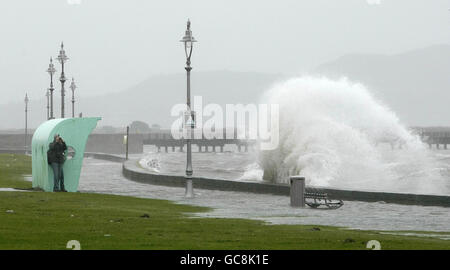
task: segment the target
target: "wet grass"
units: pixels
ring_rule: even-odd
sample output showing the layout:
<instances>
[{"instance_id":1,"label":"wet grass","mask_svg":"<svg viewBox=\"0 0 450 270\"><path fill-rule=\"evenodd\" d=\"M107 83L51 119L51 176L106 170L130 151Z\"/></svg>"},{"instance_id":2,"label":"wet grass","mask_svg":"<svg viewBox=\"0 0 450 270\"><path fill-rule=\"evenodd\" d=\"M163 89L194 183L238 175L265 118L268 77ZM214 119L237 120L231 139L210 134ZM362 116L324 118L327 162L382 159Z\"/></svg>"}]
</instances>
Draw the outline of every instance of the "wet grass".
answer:
<instances>
[{"instance_id":1,"label":"wet grass","mask_svg":"<svg viewBox=\"0 0 450 270\"><path fill-rule=\"evenodd\" d=\"M435 239L381 234L373 231L344 230L335 227L292 225L266 225L260 221L240 219L206 218L195 218L192 213L211 211L207 208L175 204L168 201L99 194L77 193L12 192L0 192L0 249L65 249L68 240L79 240L82 249L242 249L262 250L297 249L366 249L366 245L369 240L379 240L382 249L450 249L450 241ZM30 183L22 180L22 174L30 174L30 158L18 155L0 155L0 187L17 187L24 188L31 187ZM4 166L5 162L11 166Z\"/></svg>"},{"instance_id":2,"label":"wet grass","mask_svg":"<svg viewBox=\"0 0 450 270\"><path fill-rule=\"evenodd\" d=\"M26 155L6 154L0 154L0 188L18 188L22 189L31 188L31 182L24 180L23 175L31 175L31 157Z\"/></svg>"}]
</instances>

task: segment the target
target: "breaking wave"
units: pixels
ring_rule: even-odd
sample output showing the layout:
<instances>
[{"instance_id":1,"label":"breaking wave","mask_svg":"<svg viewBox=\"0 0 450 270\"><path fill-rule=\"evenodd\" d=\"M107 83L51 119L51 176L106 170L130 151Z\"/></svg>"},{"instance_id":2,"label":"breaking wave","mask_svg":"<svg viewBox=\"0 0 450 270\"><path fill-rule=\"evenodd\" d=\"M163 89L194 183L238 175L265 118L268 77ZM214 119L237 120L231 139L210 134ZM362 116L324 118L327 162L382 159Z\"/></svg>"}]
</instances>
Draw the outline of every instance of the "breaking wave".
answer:
<instances>
[{"instance_id":1,"label":"breaking wave","mask_svg":"<svg viewBox=\"0 0 450 270\"><path fill-rule=\"evenodd\" d=\"M374 97L364 85L352 82L345 78L334 80L323 77L299 77L276 85L264 95L263 102L268 103L279 104L280 115L279 120L280 139L279 147L272 151L264 151L259 154L259 163L264 171L264 179L276 182L287 182L288 175L298 174L305 176L309 185L362 190L373 190L418 193L449 194L449 183L442 174L442 170L448 170L448 166L436 159L418 137L402 125L396 114Z\"/></svg>"}]
</instances>

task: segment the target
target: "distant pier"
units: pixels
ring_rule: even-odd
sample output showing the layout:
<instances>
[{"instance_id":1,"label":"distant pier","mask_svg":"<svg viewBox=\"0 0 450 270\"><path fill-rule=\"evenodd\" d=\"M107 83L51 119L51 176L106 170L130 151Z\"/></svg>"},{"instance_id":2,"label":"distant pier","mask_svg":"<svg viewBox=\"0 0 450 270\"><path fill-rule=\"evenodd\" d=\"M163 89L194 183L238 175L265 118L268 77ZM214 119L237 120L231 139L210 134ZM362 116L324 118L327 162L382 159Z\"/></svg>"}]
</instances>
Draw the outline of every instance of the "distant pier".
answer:
<instances>
[{"instance_id":1,"label":"distant pier","mask_svg":"<svg viewBox=\"0 0 450 270\"><path fill-rule=\"evenodd\" d=\"M422 135L422 141L423 141L428 144L430 149L432 149L434 145L436 149L442 149L440 148L447 150L450 143L450 132L427 132Z\"/></svg>"},{"instance_id":2,"label":"distant pier","mask_svg":"<svg viewBox=\"0 0 450 270\"><path fill-rule=\"evenodd\" d=\"M247 152L250 150L254 150L258 143L256 140L234 139L208 139L204 137L200 139L192 139L191 141L193 145L197 145L198 149L198 152L224 152L225 145L235 145L238 152ZM151 145L155 146L159 152L163 151L168 152L170 151L175 152L178 148L180 152L184 152L184 147L186 143L185 139L174 139L171 133L164 132L162 133L153 133L143 134L144 138L143 145Z\"/></svg>"},{"instance_id":3,"label":"distant pier","mask_svg":"<svg viewBox=\"0 0 450 270\"><path fill-rule=\"evenodd\" d=\"M411 127L411 129L415 134L419 135L421 139L424 143L428 144L428 145L431 150L434 146L435 149L442 149L446 150L448 149L448 145L450 145L450 127Z\"/></svg>"},{"instance_id":4,"label":"distant pier","mask_svg":"<svg viewBox=\"0 0 450 270\"><path fill-rule=\"evenodd\" d=\"M185 147L186 141L182 139L174 139L171 134L170 130L159 130L146 133L130 133L129 148L130 153L135 154L144 153L143 145L152 145L162 152L167 152L184 151ZM258 140L236 139L239 137L235 134L231 140L224 136L222 137L226 139L208 139L204 138L198 139L193 139L192 143L197 146L198 152L225 152L225 145L234 145L237 152L245 152L252 151L260 147ZM113 154L125 154L125 149L123 142L123 137L126 133L112 133L104 134L94 133L89 136L88 142L86 148L86 152L97 152ZM411 132L420 137L423 143L427 144L430 149L448 150L450 143L450 127L410 127ZM6 133L0 134L0 150L9 151L16 149L23 152L25 136L23 133ZM386 138L378 140L377 144L390 144L392 149L402 149L405 145L404 141L394 138ZM32 129L26 137L27 145L31 145L31 140L33 133Z\"/></svg>"}]
</instances>

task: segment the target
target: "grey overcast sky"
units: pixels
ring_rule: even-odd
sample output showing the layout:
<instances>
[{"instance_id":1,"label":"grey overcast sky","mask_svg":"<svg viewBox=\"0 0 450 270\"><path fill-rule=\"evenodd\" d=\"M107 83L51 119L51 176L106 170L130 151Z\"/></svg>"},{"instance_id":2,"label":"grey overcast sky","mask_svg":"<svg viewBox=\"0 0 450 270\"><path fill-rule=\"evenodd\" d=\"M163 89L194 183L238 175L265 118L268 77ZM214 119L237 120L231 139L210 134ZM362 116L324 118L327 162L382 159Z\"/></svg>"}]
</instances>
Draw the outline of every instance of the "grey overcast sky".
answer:
<instances>
[{"instance_id":1,"label":"grey overcast sky","mask_svg":"<svg viewBox=\"0 0 450 270\"><path fill-rule=\"evenodd\" d=\"M22 101L26 90L32 99L42 99L49 81L46 71L50 56L56 57L60 42L64 41L67 54L70 59L67 65L67 76L74 76L79 87L78 96L96 95L123 90L146 79L151 75L184 72L184 53L180 39L184 33L187 19L191 18L193 34L199 41L194 49L192 64L196 71L215 70L255 71L277 73L299 73L347 53L396 53L437 44L450 44L450 0L316 0L312 1L290 0L228 0L224 1L206 0L160 1L132 0L0 0L0 94L0 104Z\"/></svg>"}]
</instances>

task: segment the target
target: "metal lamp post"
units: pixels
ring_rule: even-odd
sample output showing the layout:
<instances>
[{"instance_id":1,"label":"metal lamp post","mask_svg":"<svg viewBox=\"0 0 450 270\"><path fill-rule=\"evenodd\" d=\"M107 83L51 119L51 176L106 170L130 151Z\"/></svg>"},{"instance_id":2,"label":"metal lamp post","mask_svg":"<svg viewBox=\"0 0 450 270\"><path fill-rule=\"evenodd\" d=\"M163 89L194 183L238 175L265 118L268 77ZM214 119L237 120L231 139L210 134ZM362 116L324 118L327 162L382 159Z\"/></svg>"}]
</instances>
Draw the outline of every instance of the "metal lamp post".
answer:
<instances>
[{"instance_id":1,"label":"metal lamp post","mask_svg":"<svg viewBox=\"0 0 450 270\"><path fill-rule=\"evenodd\" d=\"M180 41L184 43L186 58L186 65L185 69L187 72L187 109L185 123L186 128L191 132L187 137L187 152L186 179L186 197L194 197L192 179L193 172L192 165L192 157L191 140L193 136L193 131L195 127L195 112L191 110L190 85L190 72L192 69L190 65L191 63L191 58L193 47L193 43L196 41L192 35L192 31L190 29L191 22L188 19L185 35Z\"/></svg>"},{"instance_id":2,"label":"metal lamp post","mask_svg":"<svg viewBox=\"0 0 450 270\"><path fill-rule=\"evenodd\" d=\"M47 70L47 71L50 75L50 89L49 87L50 95L50 115L49 119L54 119L53 102L53 93L54 89L53 84L53 76L56 72L56 70L54 67L53 61L51 57L49 67Z\"/></svg>"},{"instance_id":3,"label":"metal lamp post","mask_svg":"<svg viewBox=\"0 0 450 270\"><path fill-rule=\"evenodd\" d=\"M28 129L27 122L28 122L27 120L28 106L29 99L27 95L27 92L24 100L25 102L25 142L24 140L25 155L27 152L27 145Z\"/></svg>"},{"instance_id":4,"label":"metal lamp post","mask_svg":"<svg viewBox=\"0 0 450 270\"><path fill-rule=\"evenodd\" d=\"M57 59L61 63L62 67L60 79L61 85L61 118L64 118L65 116L64 108L65 104L64 102L65 92L64 85L66 80L64 70L64 65L65 63L69 58L66 56L63 43L61 43L61 47L60 52Z\"/></svg>"},{"instance_id":5,"label":"metal lamp post","mask_svg":"<svg viewBox=\"0 0 450 270\"><path fill-rule=\"evenodd\" d=\"M46 95L47 105L46 107L47 111L47 120L51 119L50 118L50 114L49 109L50 108L49 103L50 93L49 88L46 92L45 97Z\"/></svg>"},{"instance_id":6,"label":"metal lamp post","mask_svg":"<svg viewBox=\"0 0 450 270\"><path fill-rule=\"evenodd\" d=\"M75 101L74 94L76 88L77 88L74 82L74 78L72 78L72 82L71 83L70 88L72 91L72 118L76 117L75 116L74 110L75 112L74 105Z\"/></svg>"}]
</instances>

